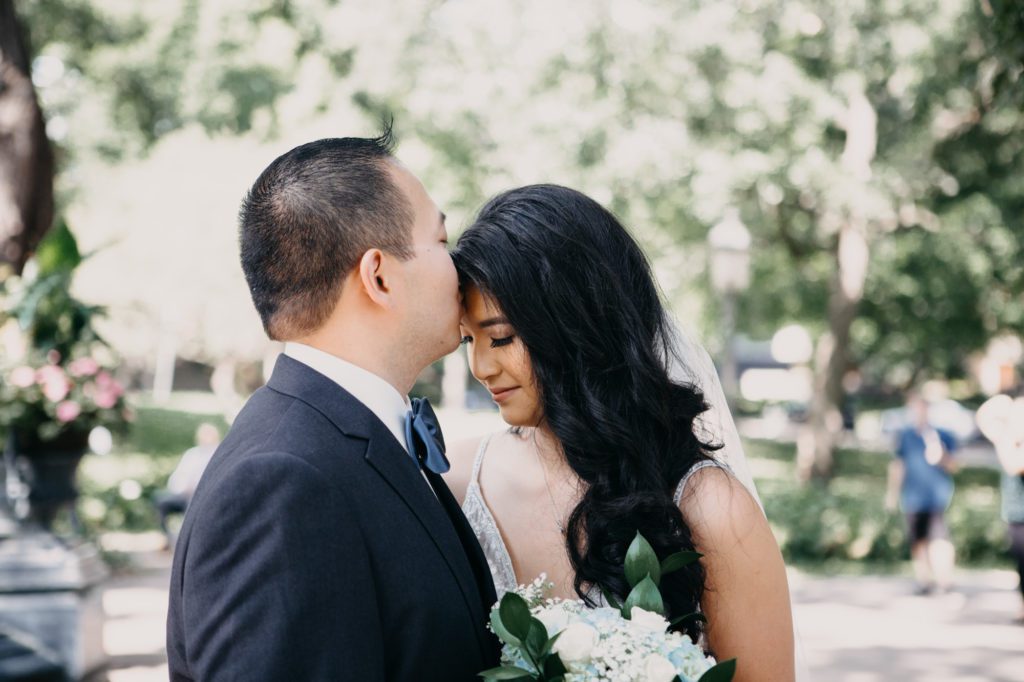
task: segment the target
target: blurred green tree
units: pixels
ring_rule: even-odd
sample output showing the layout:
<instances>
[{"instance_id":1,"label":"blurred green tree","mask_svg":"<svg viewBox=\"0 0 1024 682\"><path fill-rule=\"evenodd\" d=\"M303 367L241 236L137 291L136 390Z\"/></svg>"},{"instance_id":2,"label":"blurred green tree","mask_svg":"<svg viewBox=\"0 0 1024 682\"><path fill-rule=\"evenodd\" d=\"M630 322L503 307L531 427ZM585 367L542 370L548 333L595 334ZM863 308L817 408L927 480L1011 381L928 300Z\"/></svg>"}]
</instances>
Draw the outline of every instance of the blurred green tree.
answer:
<instances>
[{"instance_id":1,"label":"blurred green tree","mask_svg":"<svg viewBox=\"0 0 1024 682\"><path fill-rule=\"evenodd\" d=\"M816 336L814 396L799 465L802 478L829 479L848 372L855 369L886 386L901 387L923 376L961 375L966 354L981 348L1000 330L1021 330L1022 196L1020 12L1011 2L961 0L828 3L821 0L781 0L620 2L523 3L512 9L496 2L451 3L439 8L408 43L405 72L362 98L367 109L392 108L403 125L432 149L432 180L467 211L486 194L511 184L552 180L577 187L612 207L647 244L668 288L705 286L705 234L733 206L754 232L754 282L742 300L740 329L767 335L786 322L803 322Z\"/></svg>"},{"instance_id":2,"label":"blurred green tree","mask_svg":"<svg viewBox=\"0 0 1024 682\"><path fill-rule=\"evenodd\" d=\"M0 117L7 129L0 131L0 260L20 272L26 259L54 220L53 179L58 169L66 172L58 186L58 207L74 193L76 169L92 155L110 160L143 155L167 134L193 123L214 134L239 135L255 130L270 137L276 133L276 104L310 54L328 62L332 76L343 77L351 67L352 51L325 44L318 16L336 1L294 3L288 0L268 0L258 3L200 3L196 0L138 5L96 0L3 0L0 9L0 109L14 114ZM54 165L53 144L59 163Z\"/></svg>"}]
</instances>

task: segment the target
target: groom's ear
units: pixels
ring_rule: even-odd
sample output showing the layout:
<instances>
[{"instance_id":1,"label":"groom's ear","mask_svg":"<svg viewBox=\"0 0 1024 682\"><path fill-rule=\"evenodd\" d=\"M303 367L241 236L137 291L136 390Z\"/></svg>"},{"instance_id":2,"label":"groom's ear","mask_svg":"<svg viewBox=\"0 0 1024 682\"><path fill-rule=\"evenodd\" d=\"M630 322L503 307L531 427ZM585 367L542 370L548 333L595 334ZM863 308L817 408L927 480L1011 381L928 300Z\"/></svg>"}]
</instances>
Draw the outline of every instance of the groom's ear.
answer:
<instances>
[{"instance_id":1,"label":"groom's ear","mask_svg":"<svg viewBox=\"0 0 1024 682\"><path fill-rule=\"evenodd\" d=\"M372 302L384 307L391 307L393 303L393 291L390 280L390 273L386 272L387 260L380 249L370 249L364 253L358 264L358 275L362 287Z\"/></svg>"}]
</instances>

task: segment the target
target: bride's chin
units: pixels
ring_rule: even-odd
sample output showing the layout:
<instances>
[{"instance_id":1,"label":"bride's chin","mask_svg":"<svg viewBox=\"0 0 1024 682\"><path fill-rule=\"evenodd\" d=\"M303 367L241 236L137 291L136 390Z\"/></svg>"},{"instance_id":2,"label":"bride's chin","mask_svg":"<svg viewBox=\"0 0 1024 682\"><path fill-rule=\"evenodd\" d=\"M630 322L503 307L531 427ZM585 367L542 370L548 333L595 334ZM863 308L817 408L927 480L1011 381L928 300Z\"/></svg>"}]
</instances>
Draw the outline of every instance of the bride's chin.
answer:
<instances>
[{"instance_id":1,"label":"bride's chin","mask_svg":"<svg viewBox=\"0 0 1024 682\"><path fill-rule=\"evenodd\" d=\"M510 426L517 427L525 426L526 422L513 409L499 407L499 413L503 421Z\"/></svg>"}]
</instances>

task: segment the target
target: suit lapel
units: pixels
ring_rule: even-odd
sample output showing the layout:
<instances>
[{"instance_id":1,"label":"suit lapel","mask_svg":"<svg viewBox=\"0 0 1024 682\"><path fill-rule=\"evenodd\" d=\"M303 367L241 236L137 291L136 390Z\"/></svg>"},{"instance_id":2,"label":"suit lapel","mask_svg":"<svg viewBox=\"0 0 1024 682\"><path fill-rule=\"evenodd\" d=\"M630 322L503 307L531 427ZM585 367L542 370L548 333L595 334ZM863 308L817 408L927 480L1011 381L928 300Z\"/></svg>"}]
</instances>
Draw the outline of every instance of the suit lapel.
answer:
<instances>
[{"instance_id":1,"label":"suit lapel","mask_svg":"<svg viewBox=\"0 0 1024 682\"><path fill-rule=\"evenodd\" d=\"M462 593L467 607L474 616L474 622L481 622L481 592L477 585L476 574L467 555L467 551L451 518L444 507L443 496L452 497L442 481L437 498L432 494L414 462L381 424L380 433L371 436L366 453L366 460L403 500L431 538L451 571ZM482 653L486 656L489 648L486 639L486 632L479 628L475 628L476 636Z\"/></svg>"},{"instance_id":2,"label":"suit lapel","mask_svg":"<svg viewBox=\"0 0 1024 682\"><path fill-rule=\"evenodd\" d=\"M433 541L456 580L468 608L481 627L475 628L478 643L486 660L491 660L493 649L482 625L486 612L494 601L493 584L482 552L456 502L441 478L429 472L437 497L432 494L413 460L373 412L335 382L283 353L277 360L268 388L297 398L319 411L343 433L367 441L366 460L404 502ZM482 562L485 580L481 580L480 566Z\"/></svg>"},{"instance_id":3,"label":"suit lapel","mask_svg":"<svg viewBox=\"0 0 1024 682\"><path fill-rule=\"evenodd\" d=\"M492 578L486 558L474 532L456 500L440 475L427 471L426 474L458 535L466 554L470 561L479 590L479 596L486 614L497 600Z\"/></svg>"}]
</instances>

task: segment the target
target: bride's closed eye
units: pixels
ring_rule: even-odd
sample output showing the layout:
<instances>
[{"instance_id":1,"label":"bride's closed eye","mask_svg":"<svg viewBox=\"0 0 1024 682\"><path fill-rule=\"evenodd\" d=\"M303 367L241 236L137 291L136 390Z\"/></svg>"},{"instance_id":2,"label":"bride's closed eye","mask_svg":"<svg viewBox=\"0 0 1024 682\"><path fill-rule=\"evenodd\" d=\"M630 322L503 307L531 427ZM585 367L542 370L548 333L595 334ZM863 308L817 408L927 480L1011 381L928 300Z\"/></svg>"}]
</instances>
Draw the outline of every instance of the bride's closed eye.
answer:
<instances>
[{"instance_id":1,"label":"bride's closed eye","mask_svg":"<svg viewBox=\"0 0 1024 682\"><path fill-rule=\"evenodd\" d=\"M506 337L494 339L491 339L491 348L496 348L508 345L515 339L515 335L511 335ZM473 336L466 335L461 338L461 344L465 345L473 342Z\"/></svg>"}]
</instances>

